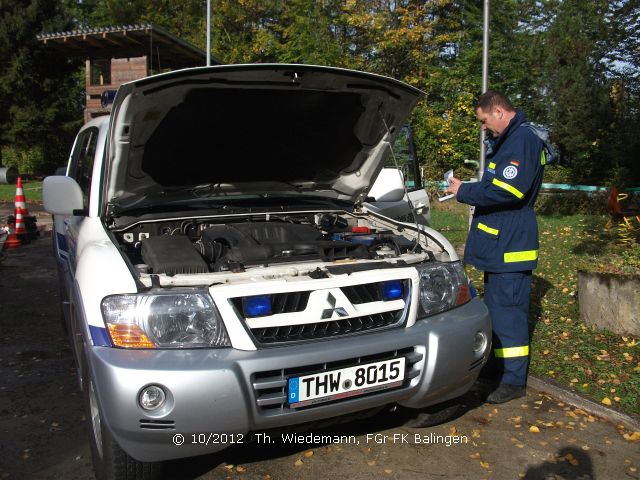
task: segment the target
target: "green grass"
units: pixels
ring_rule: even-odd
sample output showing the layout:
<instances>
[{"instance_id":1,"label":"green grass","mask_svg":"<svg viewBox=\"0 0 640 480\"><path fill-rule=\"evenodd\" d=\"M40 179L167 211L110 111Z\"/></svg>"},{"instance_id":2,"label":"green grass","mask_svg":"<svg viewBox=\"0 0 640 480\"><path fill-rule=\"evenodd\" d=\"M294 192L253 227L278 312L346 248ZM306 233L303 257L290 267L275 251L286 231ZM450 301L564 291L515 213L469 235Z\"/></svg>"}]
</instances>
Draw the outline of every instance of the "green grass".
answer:
<instances>
[{"instance_id":1,"label":"green grass","mask_svg":"<svg viewBox=\"0 0 640 480\"><path fill-rule=\"evenodd\" d=\"M593 328L580 322L577 298L577 269L593 269L598 262L613 265L619 264L621 273L628 266L629 248L618 246L616 229L608 231L603 228L608 218L602 216L572 215L568 216L538 216L540 231L540 259L538 269L534 271L533 288L530 310L530 322L532 353L530 371L536 375L550 377L572 389L599 402L606 398L616 407L627 412L640 413L640 339ZM466 240L468 220L468 207L448 201L445 205L435 205L432 214L432 226L441 231L459 248ZM478 290L482 292L482 273L467 265L467 272Z\"/></svg>"},{"instance_id":2,"label":"green grass","mask_svg":"<svg viewBox=\"0 0 640 480\"><path fill-rule=\"evenodd\" d=\"M28 208L29 202L42 203L42 181L23 181L23 189L26 199ZM16 186L14 185L4 185L0 184L0 201L9 202L15 202Z\"/></svg>"}]
</instances>

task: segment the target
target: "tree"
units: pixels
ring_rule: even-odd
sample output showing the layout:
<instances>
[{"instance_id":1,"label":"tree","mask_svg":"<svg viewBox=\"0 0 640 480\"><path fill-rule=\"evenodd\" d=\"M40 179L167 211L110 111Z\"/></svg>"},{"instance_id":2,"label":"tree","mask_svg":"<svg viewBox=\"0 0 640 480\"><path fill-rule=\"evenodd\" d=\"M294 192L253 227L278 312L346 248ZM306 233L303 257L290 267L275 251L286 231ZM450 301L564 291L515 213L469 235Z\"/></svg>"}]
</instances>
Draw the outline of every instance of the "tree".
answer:
<instances>
[{"instance_id":1,"label":"tree","mask_svg":"<svg viewBox=\"0 0 640 480\"><path fill-rule=\"evenodd\" d=\"M52 0L12 0L0 2L0 60L4 68L0 72L0 143L20 148L39 147L43 154L44 169L49 171L64 161L74 134L80 124L81 112L81 98L77 74L78 64L46 48L37 41L36 35L44 31L64 30L71 27L68 17L59 2Z\"/></svg>"}]
</instances>

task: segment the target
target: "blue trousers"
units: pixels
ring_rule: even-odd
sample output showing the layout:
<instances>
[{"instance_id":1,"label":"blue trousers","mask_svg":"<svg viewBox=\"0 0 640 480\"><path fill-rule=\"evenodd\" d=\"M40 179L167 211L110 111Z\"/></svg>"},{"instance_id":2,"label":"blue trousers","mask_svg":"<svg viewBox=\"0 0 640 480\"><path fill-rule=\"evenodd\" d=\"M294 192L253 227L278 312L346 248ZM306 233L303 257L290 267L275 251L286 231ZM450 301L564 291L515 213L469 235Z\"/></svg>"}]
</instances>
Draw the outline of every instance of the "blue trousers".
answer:
<instances>
[{"instance_id":1,"label":"blue trousers","mask_svg":"<svg viewBox=\"0 0 640 480\"><path fill-rule=\"evenodd\" d=\"M532 281L532 271L501 273L484 272L484 301L492 318L493 334L493 344L492 348L494 365L498 375L500 383L522 386L526 385L529 355L528 312Z\"/></svg>"}]
</instances>

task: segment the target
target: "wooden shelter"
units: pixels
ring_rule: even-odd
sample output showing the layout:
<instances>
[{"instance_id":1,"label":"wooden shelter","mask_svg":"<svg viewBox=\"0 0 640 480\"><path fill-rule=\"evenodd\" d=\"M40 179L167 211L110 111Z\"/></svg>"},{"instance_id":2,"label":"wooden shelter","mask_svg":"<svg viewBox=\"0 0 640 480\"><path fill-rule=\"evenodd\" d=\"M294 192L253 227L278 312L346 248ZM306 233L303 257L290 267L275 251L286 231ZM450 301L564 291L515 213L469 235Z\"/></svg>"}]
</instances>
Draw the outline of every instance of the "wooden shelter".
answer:
<instances>
[{"instance_id":1,"label":"wooden shelter","mask_svg":"<svg viewBox=\"0 0 640 480\"><path fill-rule=\"evenodd\" d=\"M137 24L135 25L113 26L101 28L88 28L70 31L40 34L36 38L47 46L63 52L68 56L84 58L86 62L86 101L84 115L85 122L95 117L109 113L110 106L104 103L105 92L116 90L121 84L157 73L184 68L202 66L206 63L206 53L155 24ZM212 58L212 64L221 63Z\"/></svg>"}]
</instances>

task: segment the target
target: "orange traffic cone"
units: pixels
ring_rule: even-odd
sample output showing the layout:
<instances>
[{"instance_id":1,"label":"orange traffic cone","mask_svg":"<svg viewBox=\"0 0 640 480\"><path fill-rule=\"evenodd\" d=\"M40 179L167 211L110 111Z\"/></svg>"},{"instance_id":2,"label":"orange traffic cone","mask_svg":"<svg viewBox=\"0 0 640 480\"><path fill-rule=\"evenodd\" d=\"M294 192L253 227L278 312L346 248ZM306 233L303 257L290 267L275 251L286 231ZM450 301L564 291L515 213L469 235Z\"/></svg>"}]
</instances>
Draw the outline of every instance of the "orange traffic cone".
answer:
<instances>
[{"instance_id":1,"label":"orange traffic cone","mask_svg":"<svg viewBox=\"0 0 640 480\"><path fill-rule=\"evenodd\" d=\"M17 180L16 187L15 206L15 210L16 218L18 213L22 213L22 218L29 216L29 212L26 206L26 199L24 193L22 184L21 177L18 177Z\"/></svg>"},{"instance_id":2,"label":"orange traffic cone","mask_svg":"<svg viewBox=\"0 0 640 480\"><path fill-rule=\"evenodd\" d=\"M9 228L9 234L5 242L4 246L7 248L16 248L20 246L22 242L21 241L16 234L15 230L10 225Z\"/></svg>"},{"instance_id":3,"label":"orange traffic cone","mask_svg":"<svg viewBox=\"0 0 640 480\"><path fill-rule=\"evenodd\" d=\"M30 216L26 204L26 198L24 194L21 177L18 177L16 185L15 208L15 232L22 242L28 242L37 236L37 232L36 217Z\"/></svg>"}]
</instances>

